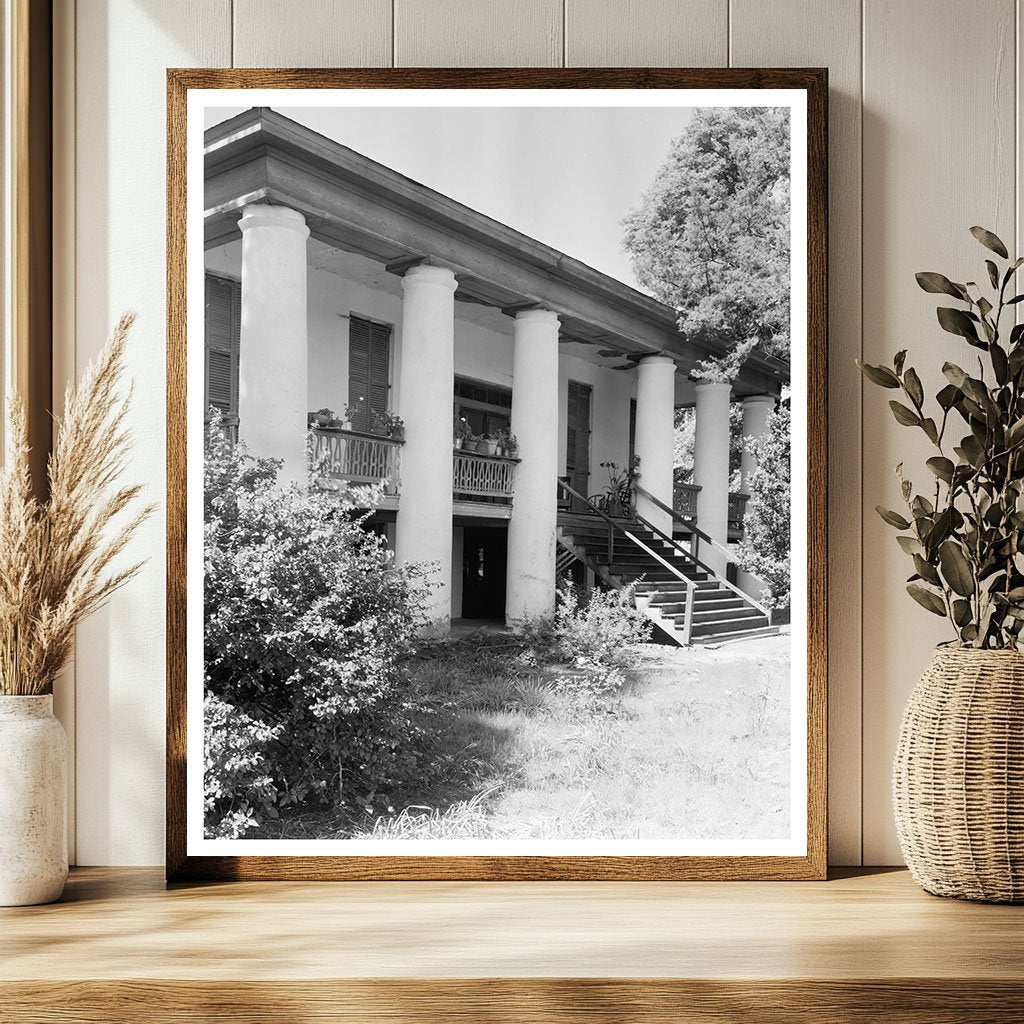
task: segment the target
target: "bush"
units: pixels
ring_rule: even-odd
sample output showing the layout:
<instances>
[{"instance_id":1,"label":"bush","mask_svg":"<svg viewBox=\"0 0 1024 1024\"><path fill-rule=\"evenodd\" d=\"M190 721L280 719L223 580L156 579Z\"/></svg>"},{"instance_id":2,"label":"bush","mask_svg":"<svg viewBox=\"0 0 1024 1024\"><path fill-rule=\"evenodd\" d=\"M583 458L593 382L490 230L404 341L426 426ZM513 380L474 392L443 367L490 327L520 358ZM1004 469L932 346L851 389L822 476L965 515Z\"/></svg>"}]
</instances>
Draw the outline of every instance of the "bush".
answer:
<instances>
[{"instance_id":1,"label":"bush","mask_svg":"<svg viewBox=\"0 0 1024 1024\"><path fill-rule=\"evenodd\" d=\"M744 520L744 538L739 550L739 560L742 567L764 581L766 588L761 600L769 609L780 609L789 606L791 586L790 550L791 490L790 449L790 409L785 403L769 417L766 431L762 438L747 441L757 464L750 478L750 496Z\"/></svg>"},{"instance_id":2,"label":"bush","mask_svg":"<svg viewBox=\"0 0 1024 1024\"><path fill-rule=\"evenodd\" d=\"M585 602L581 602L571 582L565 582L558 590L556 611L551 626L550 635L555 654L562 661L583 668L608 669L621 666L625 660L625 651L629 646L647 642L652 630L651 621L635 606L633 586L617 590L593 589Z\"/></svg>"},{"instance_id":3,"label":"bush","mask_svg":"<svg viewBox=\"0 0 1024 1024\"><path fill-rule=\"evenodd\" d=\"M207 439L204 496L206 771L206 825L209 834L242 834L289 809L327 805L352 812L370 802L378 790L396 784L416 768L417 710L406 695L399 663L413 648L418 627L422 572L396 569L382 538L368 531L349 494L277 483L278 463L249 457L243 446L233 447L215 426Z\"/></svg>"}]
</instances>

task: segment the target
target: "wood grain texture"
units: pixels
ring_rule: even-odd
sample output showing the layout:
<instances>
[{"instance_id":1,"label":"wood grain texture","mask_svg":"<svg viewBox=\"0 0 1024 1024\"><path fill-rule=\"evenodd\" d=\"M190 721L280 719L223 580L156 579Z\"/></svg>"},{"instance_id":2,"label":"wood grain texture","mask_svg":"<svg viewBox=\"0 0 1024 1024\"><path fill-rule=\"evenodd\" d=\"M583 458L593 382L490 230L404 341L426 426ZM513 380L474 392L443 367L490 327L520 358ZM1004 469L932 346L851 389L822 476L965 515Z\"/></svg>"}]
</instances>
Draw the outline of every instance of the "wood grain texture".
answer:
<instances>
[{"instance_id":1,"label":"wood grain texture","mask_svg":"<svg viewBox=\"0 0 1024 1024\"><path fill-rule=\"evenodd\" d=\"M78 253L74 346L80 368L96 355L123 310L134 309L141 314L127 346L126 367L134 388L128 427L134 443L124 479L145 484L145 499L161 504L164 488L166 378L162 353L165 330L165 232L163 198L165 186L165 71L167 64L228 64L231 38L230 0L189 0L170 4L159 0L78 0L76 18L76 242ZM146 562L144 570L78 630L77 671L79 861L86 863L155 863L162 858L162 795L165 766L163 745L164 641L164 517L160 510L143 526L123 557Z\"/></svg>"},{"instance_id":2,"label":"wood grain texture","mask_svg":"<svg viewBox=\"0 0 1024 1024\"><path fill-rule=\"evenodd\" d=\"M827 546L827 77L816 70L527 70L407 71L399 75L373 70L301 71L178 69L167 75L167 325L167 479L168 483L167 554L167 811L166 864L170 878L245 879L302 878L337 879L557 879L822 878L826 868ZM185 837L186 776L185 577L185 442L186 260L184 212L186 95L189 88L310 88L395 87L410 88L480 87L590 88L805 88L808 96L808 474L818 485L808 489L808 556L809 560L807 817L808 845L806 857L657 857L464 857L450 858L348 857L187 857Z\"/></svg>"},{"instance_id":3,"label":"wood grain texture","mask_svg":"<svg viewBox=\"0 0 1024 1024\"><path fill-rule=\"evenodd\" d=\"M395 67L560 67L563 63L563 0L394 0L395 33Z\"/></svg>"},{"instance_id":4,"label":"wood grain texture","mask_svg":"<svg viewBox=\"0 0 1024 1024\"><path fill-rule=\"evenodd\" d=\"M347 0L342 6L335 0L233 0L233 66L238 67L389 67L392 59L392 0Z\"/></svg>"},{"instance_id":5,"label":"wood grain texture","mask_svg":"<svg viewBox=\"0 0 1024 1024\"><path fill-rule=\"evenodd\" d=\"M814 0L731 0L732 66L817 65L829 67L829 200L830 271L829 320L829 563L832 577L829 593L829 854L831 864L861 864L861 593L850 581L861 577L861 378L853 363L861 354L861 77L860 0L834 0L825 6Z\"/></svg>"},{"instance_id":6,"label":"wood grain texture","mask_svg":"<svg viewBox=\"0 0 1024 1024\"><path fill-rule=\"evenodd\" d=\"M1019 1021L1024 969L1024 925L1018 908L936 900L914 885L905 871L842 875L826 883L486 884L262 883L163 887L159 871L74 870L63 902L47 907L0 910L0 928L7 943L0 965L0 1019L23 1022L254 1021L332 1020L429 1021L686 1022L749 1019L756 1022Z\"/></svg>"},{"instance_id":7,"label":"wood grain texture","mask_svg":"<svg viewBox=\"0 0 1024 1024\"><path fill-rule=\"evenodd\" d=\"M729 0L565 0L566 67L711 67L728 65ZM775 61L764 61L765 67Z\"/></svg>"},{"instance_id":8,"label":"wood grain texture","mask_svg":"<svg viewBox=\"0 0 1024 1024\"><path fill-rule=\"evenodd\" d=\"M930 395L941 386L941 363L966 359L965 347L935 324L935 298L920 291L914 281L915 271L936 269L958 280L977 280L986 252L968 235L969 226L980 223L1008 239L1015 235L1014 1L994 0L968 5L955 0L866 0L864 7L864 184L863 285L865 316L864 358L872 364L890 360L896 349L908 349L907 365L916 367ZM937 643L952 638L946 623L917 606L905 593L905 581L912 569L873 507L898 507L899 496L892 469L902 459L909 478L921 482L932 479L923 462L933 452L922 433L896 426L885 404L888 397L878 387L865 390L863 451L864 561L863 571L864 857L868 864L900 861L891 811L891 766L902 707Z\"/></svg>"},{"instance_id":9,"label":"wood grain texture","mask_svg":"<svg viewBox=\"0 0 1024 1024\"><path fill-rule=\"evenodd\" d=\"M11 35L6 52L11 62L6 81L11 122L7 136L6 168L9 175L9 271L9 317L11 346L8 358L12 379L5 383L22 401L30 449L29 462L33 492L42 499L48 494L46 463L52 441L52 168L51 59L52 15L50 0L10 0L5 16Z\"/></svg>"}]
</instances>

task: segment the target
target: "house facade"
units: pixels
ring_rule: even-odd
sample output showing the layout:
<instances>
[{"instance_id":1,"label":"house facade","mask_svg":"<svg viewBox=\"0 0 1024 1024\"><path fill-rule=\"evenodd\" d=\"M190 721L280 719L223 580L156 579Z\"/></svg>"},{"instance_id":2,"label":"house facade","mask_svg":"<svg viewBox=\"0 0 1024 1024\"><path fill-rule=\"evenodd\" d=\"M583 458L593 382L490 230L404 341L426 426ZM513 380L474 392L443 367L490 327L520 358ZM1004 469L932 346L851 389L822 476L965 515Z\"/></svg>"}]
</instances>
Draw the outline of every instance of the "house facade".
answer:
<instances>
[{"instance_id":1,"label":"house facade","mask_svg":"<svg viewBox=\"0 0 1024 1024\"><path fill-rule=\"evenodd\" d=\"M741 526L743 497L729 491L729 403L743 402L744 434L760 435L789 370L773 359L750 359L732 385L690 381L695 362L722 353L680 338L674 309L266 108L254 108L208 130L205 138L206 405L218 407L254 454L282 459L286 476L303 477L311 412L315 447L329 477L384 486L372 519L387 533L399 562L429 562L438 568L428 616L439 632L454 618L531 619L554 611L556 572L575 560L614 583L633 565L647 565L645 580L666 574L694 622L694 595L727 577L728 546ZM640 459L635 523L599 513L585 500L607 489L607 462L623 471L634 454ZM693 482L680 488L673 481L673 416L680 405L696 408L696 448ZM692 552L703 537L697 576L676 566L674 544Z\"/></svg>"}]
</instances>

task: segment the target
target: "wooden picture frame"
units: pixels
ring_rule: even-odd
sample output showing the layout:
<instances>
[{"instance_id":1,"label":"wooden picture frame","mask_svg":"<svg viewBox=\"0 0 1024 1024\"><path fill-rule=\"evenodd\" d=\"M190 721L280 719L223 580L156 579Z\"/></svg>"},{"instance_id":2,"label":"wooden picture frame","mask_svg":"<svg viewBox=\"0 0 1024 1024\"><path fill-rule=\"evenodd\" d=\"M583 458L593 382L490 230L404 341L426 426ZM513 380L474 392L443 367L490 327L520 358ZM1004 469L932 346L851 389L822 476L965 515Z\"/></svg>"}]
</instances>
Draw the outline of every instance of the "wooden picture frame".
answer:
<instances>
[{"instance_id":1,"label":"wooden picture frame","mask_svg":"<svg viewBox=\"0 0 1024 1024\"><path fill-rule=\"evenodd\" d=\"M168 879L493 880L564 879L609 880L820 879L826 876L827 510L827 73L822 69L339 70L261 69L173 69L168 71L167 288L168 309L167 392L167 813L166 866ZM187 102L190 90L229 89L391 89L534 89L557 90L620 89L759 89L800 90L806 94L807 352L806 365L807 481L807 549L806 852L791 856L312 856L190 855L187 848L186 623L186 334L186 267Z\"/></svg>"}]
</instances>

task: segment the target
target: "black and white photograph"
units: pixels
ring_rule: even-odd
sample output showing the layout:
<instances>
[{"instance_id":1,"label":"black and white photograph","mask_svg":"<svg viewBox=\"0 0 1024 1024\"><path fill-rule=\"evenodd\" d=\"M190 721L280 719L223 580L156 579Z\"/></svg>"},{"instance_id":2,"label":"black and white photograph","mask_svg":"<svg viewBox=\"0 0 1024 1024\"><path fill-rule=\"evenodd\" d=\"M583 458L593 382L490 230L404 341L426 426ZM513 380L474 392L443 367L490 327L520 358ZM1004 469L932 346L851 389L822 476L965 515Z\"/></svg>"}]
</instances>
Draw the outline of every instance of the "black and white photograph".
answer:
<instances>
[{"instance_id":1,"label":"black and white photograph","mask_svg":"<svg viewBox=\"0 0 1024 1024\"><path fill-rule=\"evenodd\" d=\"M190 855L804 856L807 849L807 162L805 94L781 90L413 91L394 90L194 91L189 95L188 298L188 851Z\"/></svg>"}]
</instances>

